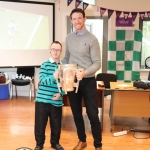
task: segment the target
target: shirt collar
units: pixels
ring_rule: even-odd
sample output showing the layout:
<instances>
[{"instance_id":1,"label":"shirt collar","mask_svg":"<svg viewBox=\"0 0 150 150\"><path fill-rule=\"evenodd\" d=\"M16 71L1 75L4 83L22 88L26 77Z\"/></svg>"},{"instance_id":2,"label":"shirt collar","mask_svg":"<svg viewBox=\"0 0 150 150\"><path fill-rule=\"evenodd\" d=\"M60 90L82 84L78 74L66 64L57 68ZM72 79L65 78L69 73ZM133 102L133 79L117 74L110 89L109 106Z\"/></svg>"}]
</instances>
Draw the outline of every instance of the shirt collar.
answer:
<instances>
[{"instance_id":1,"label":"shirt collar","mask_svg":"<svg viewBox=\"0 0 150 150\"><path fill-rule=\"evenodd\" d=\"M82 30L78 32L79 31L75 31L74 33L79 36L81 36L88 30L85 28L83 29Z\"/></svg>"},{"instance_id":2,"label":"shirt collar","mask_svg":"<svg viewBox=\"0 0 150 150\"><path fill-rule=\"evenodd\" d=\"M50 56L49 61L52 63L56 63ZM61 60L59 63L56 64L62 64Z\"/></svg>"}]
</instances>

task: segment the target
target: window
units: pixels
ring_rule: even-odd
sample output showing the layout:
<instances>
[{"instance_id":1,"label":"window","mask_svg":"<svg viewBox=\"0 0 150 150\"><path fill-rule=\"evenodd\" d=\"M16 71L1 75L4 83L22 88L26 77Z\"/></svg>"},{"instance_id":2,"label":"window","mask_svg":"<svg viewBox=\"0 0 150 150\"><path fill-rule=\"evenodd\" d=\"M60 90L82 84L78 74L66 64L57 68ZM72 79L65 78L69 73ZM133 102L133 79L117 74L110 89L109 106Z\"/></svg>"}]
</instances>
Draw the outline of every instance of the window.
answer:
<instances>
[{"instance_id":1,"label":"window","mask_svg":"<svg viewBox=\"0 0 150 150\"><path fill-rule=\"evenodd\" d=\"M143 35L142 44L141 59L141 68L145 68L145 59L150 56L150 19L148 18L144 18L143 21L140 19L140 30L142 31Z\"/></svg>"}]
</instances>

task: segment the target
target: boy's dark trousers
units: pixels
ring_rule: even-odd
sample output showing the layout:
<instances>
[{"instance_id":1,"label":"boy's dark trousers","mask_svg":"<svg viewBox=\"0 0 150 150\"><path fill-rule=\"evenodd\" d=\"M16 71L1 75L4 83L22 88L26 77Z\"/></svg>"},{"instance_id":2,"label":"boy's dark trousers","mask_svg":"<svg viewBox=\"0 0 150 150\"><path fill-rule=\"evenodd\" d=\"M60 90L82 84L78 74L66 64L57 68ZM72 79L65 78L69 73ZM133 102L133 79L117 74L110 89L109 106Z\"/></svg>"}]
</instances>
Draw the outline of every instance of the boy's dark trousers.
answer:
<instances>
[{"instance_id":1,"label":"boy's dark trousers","mask_svg":"<svg viewBox=\"0 0 150 150\"><path fill-rule=\"evenodd\" d=\"M50 104L40 102L36 102L35 105L35 126L34 130L36 143L36 146L43 146L45 141L45 131L48 120L49 117L51 132L50 141L51 145L54 145L59 144L60 135L61 131L61 127L62 111L62 107L57 107Z\"/></svg>"}]
</instances>

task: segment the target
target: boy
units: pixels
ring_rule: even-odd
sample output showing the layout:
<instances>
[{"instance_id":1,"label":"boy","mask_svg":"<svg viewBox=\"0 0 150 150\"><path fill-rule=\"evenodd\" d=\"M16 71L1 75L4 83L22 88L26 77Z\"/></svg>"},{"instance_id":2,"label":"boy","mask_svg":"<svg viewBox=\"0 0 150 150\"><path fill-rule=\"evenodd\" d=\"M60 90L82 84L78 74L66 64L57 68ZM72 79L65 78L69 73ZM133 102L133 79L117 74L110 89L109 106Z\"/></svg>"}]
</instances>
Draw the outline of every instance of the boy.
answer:
<instances>
[{"instance_id":1,"label":"boy","mask_svg":"<svg viewBox=\"0 0 150 150\"><path fill-rule=\"evenodd\" d=\"M51 142L51 147L57 150L64 150L64 149L59 143L59 142L61 131L62 107L63 105L62 100L62 96L64 92L59 93L56 81L57 78L58 80L58 72L55 72L60 62L60 55L62 50L62 46L60 42L56 41L51 44L50 51L50 59L43 63L40 68L40 81L38 91L35 102L35 126L34 130L36 142L36 146L34 150L42 150L45 140L45 131L48 119L49 118L50 119L51 135L50 144Z\"/></svg>"}]
</instances>

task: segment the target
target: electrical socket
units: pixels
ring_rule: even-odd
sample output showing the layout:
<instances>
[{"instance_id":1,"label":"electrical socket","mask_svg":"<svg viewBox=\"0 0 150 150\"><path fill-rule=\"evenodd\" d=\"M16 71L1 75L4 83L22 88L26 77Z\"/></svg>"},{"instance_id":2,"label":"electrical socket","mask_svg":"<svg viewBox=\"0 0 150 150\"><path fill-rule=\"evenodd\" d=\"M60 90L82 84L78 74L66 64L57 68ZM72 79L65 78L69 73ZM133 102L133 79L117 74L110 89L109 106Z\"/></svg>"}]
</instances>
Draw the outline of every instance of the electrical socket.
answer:
<instances>
[{"instance_id":1,"label":"electrical socket","mask_svg":"<svg viewBox=\"0 0 150 150\"><path fill-rule=\"evenodd\" d=\"M123 130L125 131L116 132L112 135L116 136L119 136L127 134L127 130Z\"/></svg>"}]
</instances>

